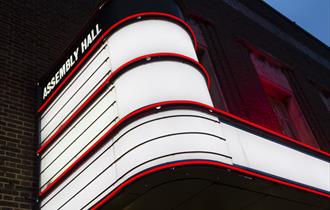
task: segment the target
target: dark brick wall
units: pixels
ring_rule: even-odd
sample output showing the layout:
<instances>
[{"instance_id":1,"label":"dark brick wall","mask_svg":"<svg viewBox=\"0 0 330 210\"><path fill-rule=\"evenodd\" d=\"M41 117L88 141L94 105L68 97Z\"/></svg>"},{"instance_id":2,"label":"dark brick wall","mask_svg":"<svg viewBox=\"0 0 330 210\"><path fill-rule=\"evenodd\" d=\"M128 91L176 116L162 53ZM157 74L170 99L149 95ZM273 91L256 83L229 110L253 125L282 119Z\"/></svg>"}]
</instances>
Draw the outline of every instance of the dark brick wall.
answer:
<instances>
[{"instance_id":1,"label":"dark brick wall","mask_svg":"<svg viewBox=\"0 0 330 210\"><path fill-rule=\"evenodd\" d=\"M34 0L30 1L18 0L0 1L0 124L0 209L35 209L36 186L37 186L35 154L36 148L36 117L35 113L36 105L36 82L39 77L49 69L72 39L79 30L88 17L90 13L97 4L97 0L67 0L63 1L51 0Z\"/></svg>"}]
</instances>

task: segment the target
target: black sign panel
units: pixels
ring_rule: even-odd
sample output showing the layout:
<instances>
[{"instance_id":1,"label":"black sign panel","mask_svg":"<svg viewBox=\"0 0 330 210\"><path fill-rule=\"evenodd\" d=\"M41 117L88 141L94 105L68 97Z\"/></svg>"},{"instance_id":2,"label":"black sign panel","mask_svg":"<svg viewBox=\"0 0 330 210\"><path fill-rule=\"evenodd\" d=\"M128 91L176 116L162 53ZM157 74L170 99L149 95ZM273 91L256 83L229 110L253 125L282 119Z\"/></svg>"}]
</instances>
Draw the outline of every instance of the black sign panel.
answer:
<instances>
[{"instance_id":1,"label":"black sign panel","mask_svg":"<svg viewBox=\"0 0 330 210\"><path fill-rule=\"evenodd\" d=\"M125 18L138 13L153 12L160 12L170 14L182 18L179 8L173 0L109 0L100 5L97 9L95 13L72 44L67 48L66 52L58 61L52 70L40 80L38 88L39 107L38 112L42 112L55 97L79 70L79 69L84 63L97 49L105 38L106 31L117 22Z\"/></svg>"}]
</instances>

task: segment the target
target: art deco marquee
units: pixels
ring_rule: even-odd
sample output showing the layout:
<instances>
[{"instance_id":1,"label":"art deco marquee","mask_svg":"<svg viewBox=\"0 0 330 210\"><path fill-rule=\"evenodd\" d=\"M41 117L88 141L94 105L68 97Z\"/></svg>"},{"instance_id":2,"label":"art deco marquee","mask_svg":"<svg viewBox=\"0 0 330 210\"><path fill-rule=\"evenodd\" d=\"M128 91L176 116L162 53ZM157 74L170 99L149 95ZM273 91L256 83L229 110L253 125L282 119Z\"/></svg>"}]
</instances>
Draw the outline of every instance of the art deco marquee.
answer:
<instances>
[{"instance_id":1,"label":"art deco marquee","mask_svg":"<svg viewBox=\"0 0 330 210\"><path fill-rule=\"evenodd\" d=\"M115 9L119 1L103 5L97 12L65 56L49 77L40 82L39 134L40 146L38 153L40 160L40 209L97 209L107 202L123 188L143 176L172 167L179 167L183 165L211 165L273 182L330 198L330 175L329 154L272 131L213 107L209 91L210 79L207 71L198 61L196 54L197 43L193 32L177 10L169 3L148 7L141 6L135 9ZM260 132L251 132L252 127Z\"/></svg>"}]
</instances>

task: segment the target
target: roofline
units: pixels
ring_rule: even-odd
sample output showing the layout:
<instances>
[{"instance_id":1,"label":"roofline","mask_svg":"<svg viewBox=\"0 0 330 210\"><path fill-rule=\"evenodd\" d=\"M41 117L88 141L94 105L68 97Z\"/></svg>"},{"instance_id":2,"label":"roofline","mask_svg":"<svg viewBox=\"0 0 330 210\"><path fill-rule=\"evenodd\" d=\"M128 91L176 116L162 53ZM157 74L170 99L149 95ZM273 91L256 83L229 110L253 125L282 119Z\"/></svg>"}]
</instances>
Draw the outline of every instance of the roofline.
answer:
<instances>
[{"instance_id":1,"label":"roofline","mask_svg":"<svg viewBox=\"0 0 330 210\"><path fill-rule=\"evenodd\" d=\"M291 27L297 30L299 31L297 32L303 33L309 39L319 45L325 50L327 50L330 55L330 46L328 46L310 33L297 24L286 16L281 13L274 8L263 0L254 0L256 1L252 2L253 4L257 2L258 3L275 14L280 18L289 23ZM259 15L268 20L275 25L277 25L276 22L276 20L270 18L264 15L254 8L251 8L251 0L248 1L244 0L239 0L240 2L249 8L258 13L258 15ZM298 39L301 42L306 43L309 47L310 45L310 43L303 42L302 40Z\"/></svg>"}]
</instances>

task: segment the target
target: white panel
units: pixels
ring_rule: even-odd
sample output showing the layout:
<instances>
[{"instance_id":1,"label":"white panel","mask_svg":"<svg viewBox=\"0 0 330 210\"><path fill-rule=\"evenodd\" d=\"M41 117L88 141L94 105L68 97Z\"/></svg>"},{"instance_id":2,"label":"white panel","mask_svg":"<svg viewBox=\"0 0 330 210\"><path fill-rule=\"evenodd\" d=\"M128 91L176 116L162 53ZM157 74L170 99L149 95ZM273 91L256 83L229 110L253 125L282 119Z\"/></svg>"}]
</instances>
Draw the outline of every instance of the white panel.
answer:
<instances>
[{"instance_id":1,"label":"white panel","mask_svg":"<svg viewBox=\"0 0 330 210\"><path fill-rule=\"evenodd\" d=\"M223 137L223 136L219 128L219 123L196 117L172 117L168 118L156 120L143 125L143 126L135 128L125 135L125 137L118 142L116 150L116 155L120 155L132 148L138 145L143 142L141 139L151 140L151 139L170 134L181 133L187 133L191 132L195 133L198 132L216 135L216 136ZM222 154L229 155L227 148L217 149ZM225 147L225 141L220 139L219 140ZM202 138L199 144L204 144ZM198 136L198 134L195 135Z\"/></svg>"},{"instance_id":2,"label":"white panel","mask_svg":"<svg viewBox=\"0 0 330 210\"><path fill-rule=\"evenodd\" d=\"M242 149L234 148L229 148L233 156L233 160L234 164L238 164L255 170L270 174L317 188L328 191L330 192L330 163L312 156L272 141L266 139L253 134L234 127L227 125L225 126L235 130L236 134L227 137L228 142L236 141L234 142L240 142ZM242 151L247 160L242 160ZM229 142L229 146L233 146L233 144Z\"/></svg>"},{"instance_id":3,"label":"white panel","mask_svg":"<svg viewBox=\"0 0 330 210\"><path fill-rule=\"evenodd\" d=\"M92 69L88 68L91 65L98 65L96 64L105 60L109 57L107 51L109 51L107 43L103 44L100 48L86 63L76 74L63 89L54 100L50 104L41 115L40 120L44 118L47 115L49 111L58 109L63 105L60 100L63 97L67 97L67 99L69 99L68 95L73 95L72 93L68 92L66 92L70 90L71 86L75 84L76 83L80 83L78 79L88 72L85 72ZM59 107L53 107L57 105ZM63 101L65 102L67 100L63 100L62 103ZM97 59L95 61L95 58L99 58ZM90 72L88 75L90 76ZM75 92L74 90L73 93Z\"/></svg>"},{"instance_id":4,"label":"white panel","mask_svg":"<svg viewBox=\"0 0 330 210\"><path fill-rule=\"evenodd\" d=\"M175 135L161 138L154 141L148 142L134 149L135 146L157 136L182 132L203 132L221 136L221 132L217 128L220 124L203 118L180 116L182 117L173 117L161 119L145 123L133 129L131 125L127 127L113 139L116 139L126 132L111 149L106 151L106 148L111 146L114 141L110 141L99 151L63 183L53 192L45 198L44 203L65 185L70 182L70 184L65 188L42 209L49 209L56 208L63 203L75 193L79 190L79 182L81 187L91 180L114 161L114 154L116 158L125 155L118 160L116 169L111 167L87 188L77 195L70 205L85 205L80 201L91 199L114 181L113 176L118 173L117 177L119 177L133 167L151 159L159 157L163 155L179 152L199 151L214 152L229 155L227 149L225 141L212 136L201 134L189 134ZM165 113L172 115L184 113L184 109L179 111L169 111L154 115L153 118L163 117ZM206 155L197 153L186 154L184 159L200 159ZM220 160L231 164L230 159L221 156L211 155L207 155L218 161ZM103 154L95 163L90 166L80 175L75 177L100 154ZM173 161L181 159L174 155L169 158L164 158L168 161ZM138 124L145 122L145 118L138 120ZM155 164L165 163L163 161L155 161ZM197 111L187 111L191 114L194 112L199 115ZM146 169L142 166L139 171ZM124 153L131 150L128 154ZM148 116L148 122L151 116ZM154 165L148 165L149 168ZM67 208L73 207L68 205ZM147 130L151 132L144 132Z\"/></svg>"},{"instance_id":5,"label":"white panel","mask_svg":"<svg viewBox=\"0 0 330 210\"><path fill-rule=\"evenodd\" d=\"M156 141L154 141L137 148L123 157L121 160L116 163L116 167L118 178L145 161L149 161L166 155L172 156L171 161L176 161L181 160L179 155L171 155L173 154L182 152L199 151L201 152L197 153L191 153L185 156L186 160L198 159L202 159L203 150L204 151L209 151L211 152L216 151L219 146L217 143L221 143L215 138L202 136L200 135L182 135L173 137L169 137ZM65 209L72 209L75 205L79 208L83 207L81 200L90 200L99 194L96 193L94 185L90 185L76 197L70 202L65 206ZM110 180L108 178L112 171L111 170L104 173L95 181L95 185L98 186L104 190L108 186L115 180ZM138 171L135 171L135 173L148 169L145 167L139 167ZM208 142L205 144L200 144L200 139L202 139ZM219 157L213 154L212 159L219 159ZM229 163L228 158L221 158L222 161L227 160ZM159 160L162 164L167 162ZM165 159L168 161L170 159Z\"/></svg>"},{"instance_id":6,"label":"white panel","mask_svg":"<svg viewBox=\"0 0 330 210\"><path fill-rule=\"evenodd\" d=\"M41 122L41 132L40 137L42 142L53 133L55 132L59 125L65 121L74 111L78 105L83 103L84 99L85 101L101 83L104 78L110 71L110 63L108 58L108 51L106 47L90 64L86 64L85 70L80 74L76 76L77 78L67 90L64 90L65 94L59 98L47 113L42 117Z\"/></svg>"},{"instance_id":7,"label":"white panel","mask_svg":"<svg viewBox=\"0 0 330 210\"><path fill-rule=\"evenodd\" d=\"M119 112L119 116L122 117L131 112L141 107L154 103L171 100L191 100L200 102L211 105L212 104L204 76L194 67L188 64L175 61L160 61L158 62L151 62L134 68L126 72L120 77L115 82Z\"/></svg>"},{"instance_id":8,"label":"white panel","mask_svg":"<svg viewBox=\"0 0 330 210\"><path fill-rule=\"evenodd\" d=\"M88 201L93 198L125 173L140 164L147 161L145 165L135 169L128 174L131 175L147 168L170 161L190 159L211 159L231 164L227 147L225 140L221 138L222 134L217 118L197 111L185 110L173 110L147 116L128 125L102 147L88 160L42 200L42 209L57 209L67 201L68 202L63 209L79 209ZM188 64L176 61L160 61L139 66L125 73L115 81L115 94L109 93L105 94L104 98L94 101L91 108L83 113L56 141L46 152L42 157L41 168L41 186L53 180L87 149L94 142L111 127L106 125L117 116L122 117L143 106L162 101L175 100L193 100L212 105L204 75L196 68ZM169 52L182 54L196 60L197 58L191 38L186 30L173 22L162 20L143 20L128 25L112 34L107 41L110 47L103 56L96 56L95 62L87 68L91 75L96 69L91 66L101 62L109 55L113 70L124 63L141 55L160 52ZM74 106L83 102L83 98L100 80L105 73L97 70L90 80L77 92L78 86L87 81L87 76L83 78L83 73L79 73L79 80L54 102L54 106L48 109L42 119L41 139L43 140L57 128L74 110ZM149 142L145 142L155 137L182 132L183 133L163 137ZM116 101L116 108L105 111L112 101ZM58 114L54 114L53 109L58 111L65 102L68 102ZM164 155L171 155L154 161L147 162ZM77 194L92 179L96 179L83 190ZM149 120L162 117L166 117L139 125ZM198 115L196 116L185 116L167 117L175 115ZM124 133L115 145L111 145ZM172 155L177 152L183 152L184 154ZM101 134L96 134L106 127ZM200 153L190 153L188 152L201 151ZM215 155L210 153L219 153L223 155ZM109 166L116 160L115 165ZM130 177L125 177L121 182ZM97 177L103 170L103 174ZM73 99L68 99L73 95Z\"/></svg>"},{"instance_id":9,"label":"white panel","mask_svg":"<svg viewBox=\"0 0 330 210\"><path fill-rule=\"evenodd\" d=\"M182 134L178 135L175 135L159 138L149 142L137 147L126 155L118 162L117 167L117 174L123 174L132 169L138 165L142 163L161 156L168 154L173 154L183 152L190 152L201 151L214 153L218 153L228 155L226 149L226 143L223 141L215 137L202 134ZM123 142L115 145L115 149L117 158L128 150L125 149L127 145L122 145L128 142ZM193 153L189 157L189 159L197 159ZM175 158L172 160L175 161Z\"/></svg>"},{"instance_id":10,"label":"white panel","mask_svg":"<svg viewBox=\"0 0 330 210\"><path fill-rule=\"evenodd\" d=\"M171 110L162 112L145 117L128 125L111 140L110 140L53 192L42 201L43 209L55 209L64 204L63 209L81 208L101 192L104 192L94 201L88 207L104 196L125 180L137 173L154 166L172 161L198 159L206 159L231 164L237 164L288 179L324 189L321 185L329 183L324 183L325 179L329 174L329 164L323 161L276 143L267 140L224 123L214 122L215 118L197 111L181 110ZM222 137L226 135L226 141L212 136L201 134L190 134L168 135L183 132L204 132ZM228 158L206 152L217 153L233 157L233 162ZM186 116L180 116L172 117L175 115L196 115L200 117ZM192 153L195 151L201 151L207 153ZM123 177L118 182L114 183L119 177ZM173 155L182 152L186 154ZM202 119L201 117L207 117L210 119ZM137 168L141 163L145 163ZM163 138L154 138L159 136Z\"/></svg>"},{"instance_id":11,"label":"white panel","mask_svg":"<svg viewBox=\"0 0 330 210\"><path fill-rule=\"evenodd\" d=\"M165 52L179 53L197 60L197 59L192 40L188 32L184 28L177 24L166 20L143 20L128 25L114 33L109 39L110 51L110 57L113 69L117 69L121 65L139 56L152 53Z\"/></svg>"},{"instance_id":12,"label":"white panel","mask_svg":"<svg viewBox=\"0 0 330 210\"><path fill-rule=\"evenodd\" d=\"M247 160L247 158L241 144L239 136L239 132L237 132L237 128L229 125L225 123L221 123L220 128L222 131L224 136L228 138L229 140L227 141L228 147L228 149L233 156L234 160L235 160L234 163L239 163L242 165L248 165Z\"/></svg>"},{"instance_id":13,"label":"white panel","mask_svg":"<svg viewBox=\"0 0 330 210\"><path fill-rule=\"evenodd\" d=\"M57 140L58 144L46 155L44 155L41 161L41 172L40 180L41 186L50 181L51 178L54 179L59 175L59 173L64 171L68 166L71 163L77 158L85 151L105 132L104 129L109 126L108 124L112 122L117 116L117 108L115 104L113 104L115 100L115 96L114 91L106 93L105 97L100 100L95 107L91 107L87 112L91 110L77 125L71 125L72 129L68 129L70 132L62 134L63 138L61 137Z\"/></svg>"},{"instance_id":14,"label":"white panel","mask_svg":"<svg viewBox=\"0 0 330 210\"><path fill-rule=\"evenodd\" d=\"M115 103L115 99L114 86L111 86L88 108L76 119L74 123L70 125L66 131L62 133L54 143L48 148L45 151L41 156L41 171L43 171L45 166L48 165L48 159L58 156L60 152L70 144L75 139L86 129L98 118L102 115L105 110L109 108L111 104Z\"/></svg>"},{"instance_id":15,"label":"white panel","mask_svg":"<svg viewBox=\"0 0 330 210\"><path fill-rule=\"evenodd\" d=\"M52 193L45 198L41 203L42 209L56 209L60 206L66 201L72 197L84 186L94 178L96 174L100 174L105 168L115 161L113 148L110 148L108 152L104 155L100 156L97 164L92 164L79 176L73 180L69 179L64 182ZM109 181L117 179L117 175L116 171L112 166L111 171L108 176ZM92 161L87 162L69 178L74 177L78 175L82 171L81 169L85 168L85 165L87 165ZM99 187L104 187L105 183L99 186L95 185L93 186L96 188L96 192L100 191ZM69 183L70 180L70 184L58 193L61 188ZM82 204L85 204L89 200L81 200ZM49 200L49 198L53 197L56 193L56 195L53 199ZM93 158L89 160L93 160ZM72 208L75 209L77 208Z\"/></svg>"},{"instance_id":16,"label":"white panel","mask_svg":"<svg viewBox=\"0 0 330 210\"><path fill-rule=\"evenodd\" d=\"M45 160L40 164L46 164L46 156L50 155L51 156L56 156L60 153L57 153L61 151L68 145L72 142L71 140L76 138L76 136L81 133L76 131L82 131L90 126L90 125L98 116L102 114L102 112L108 108L111 103L114 103L115 99L115 93L114 86L110 86L105 92L87 109L80 115L77 118L72 125L71 125L57 138L55 142L48 147L41 156L41 160ZM106 96L110 101L104 100ZM64 140L68 140L68 142L64 143ZM93 109L98 105L97 109ZM56 152L55 150L61 150ZM43 169L42 165L41 167L42 171Z\"/></svg>"}]
</instances>

